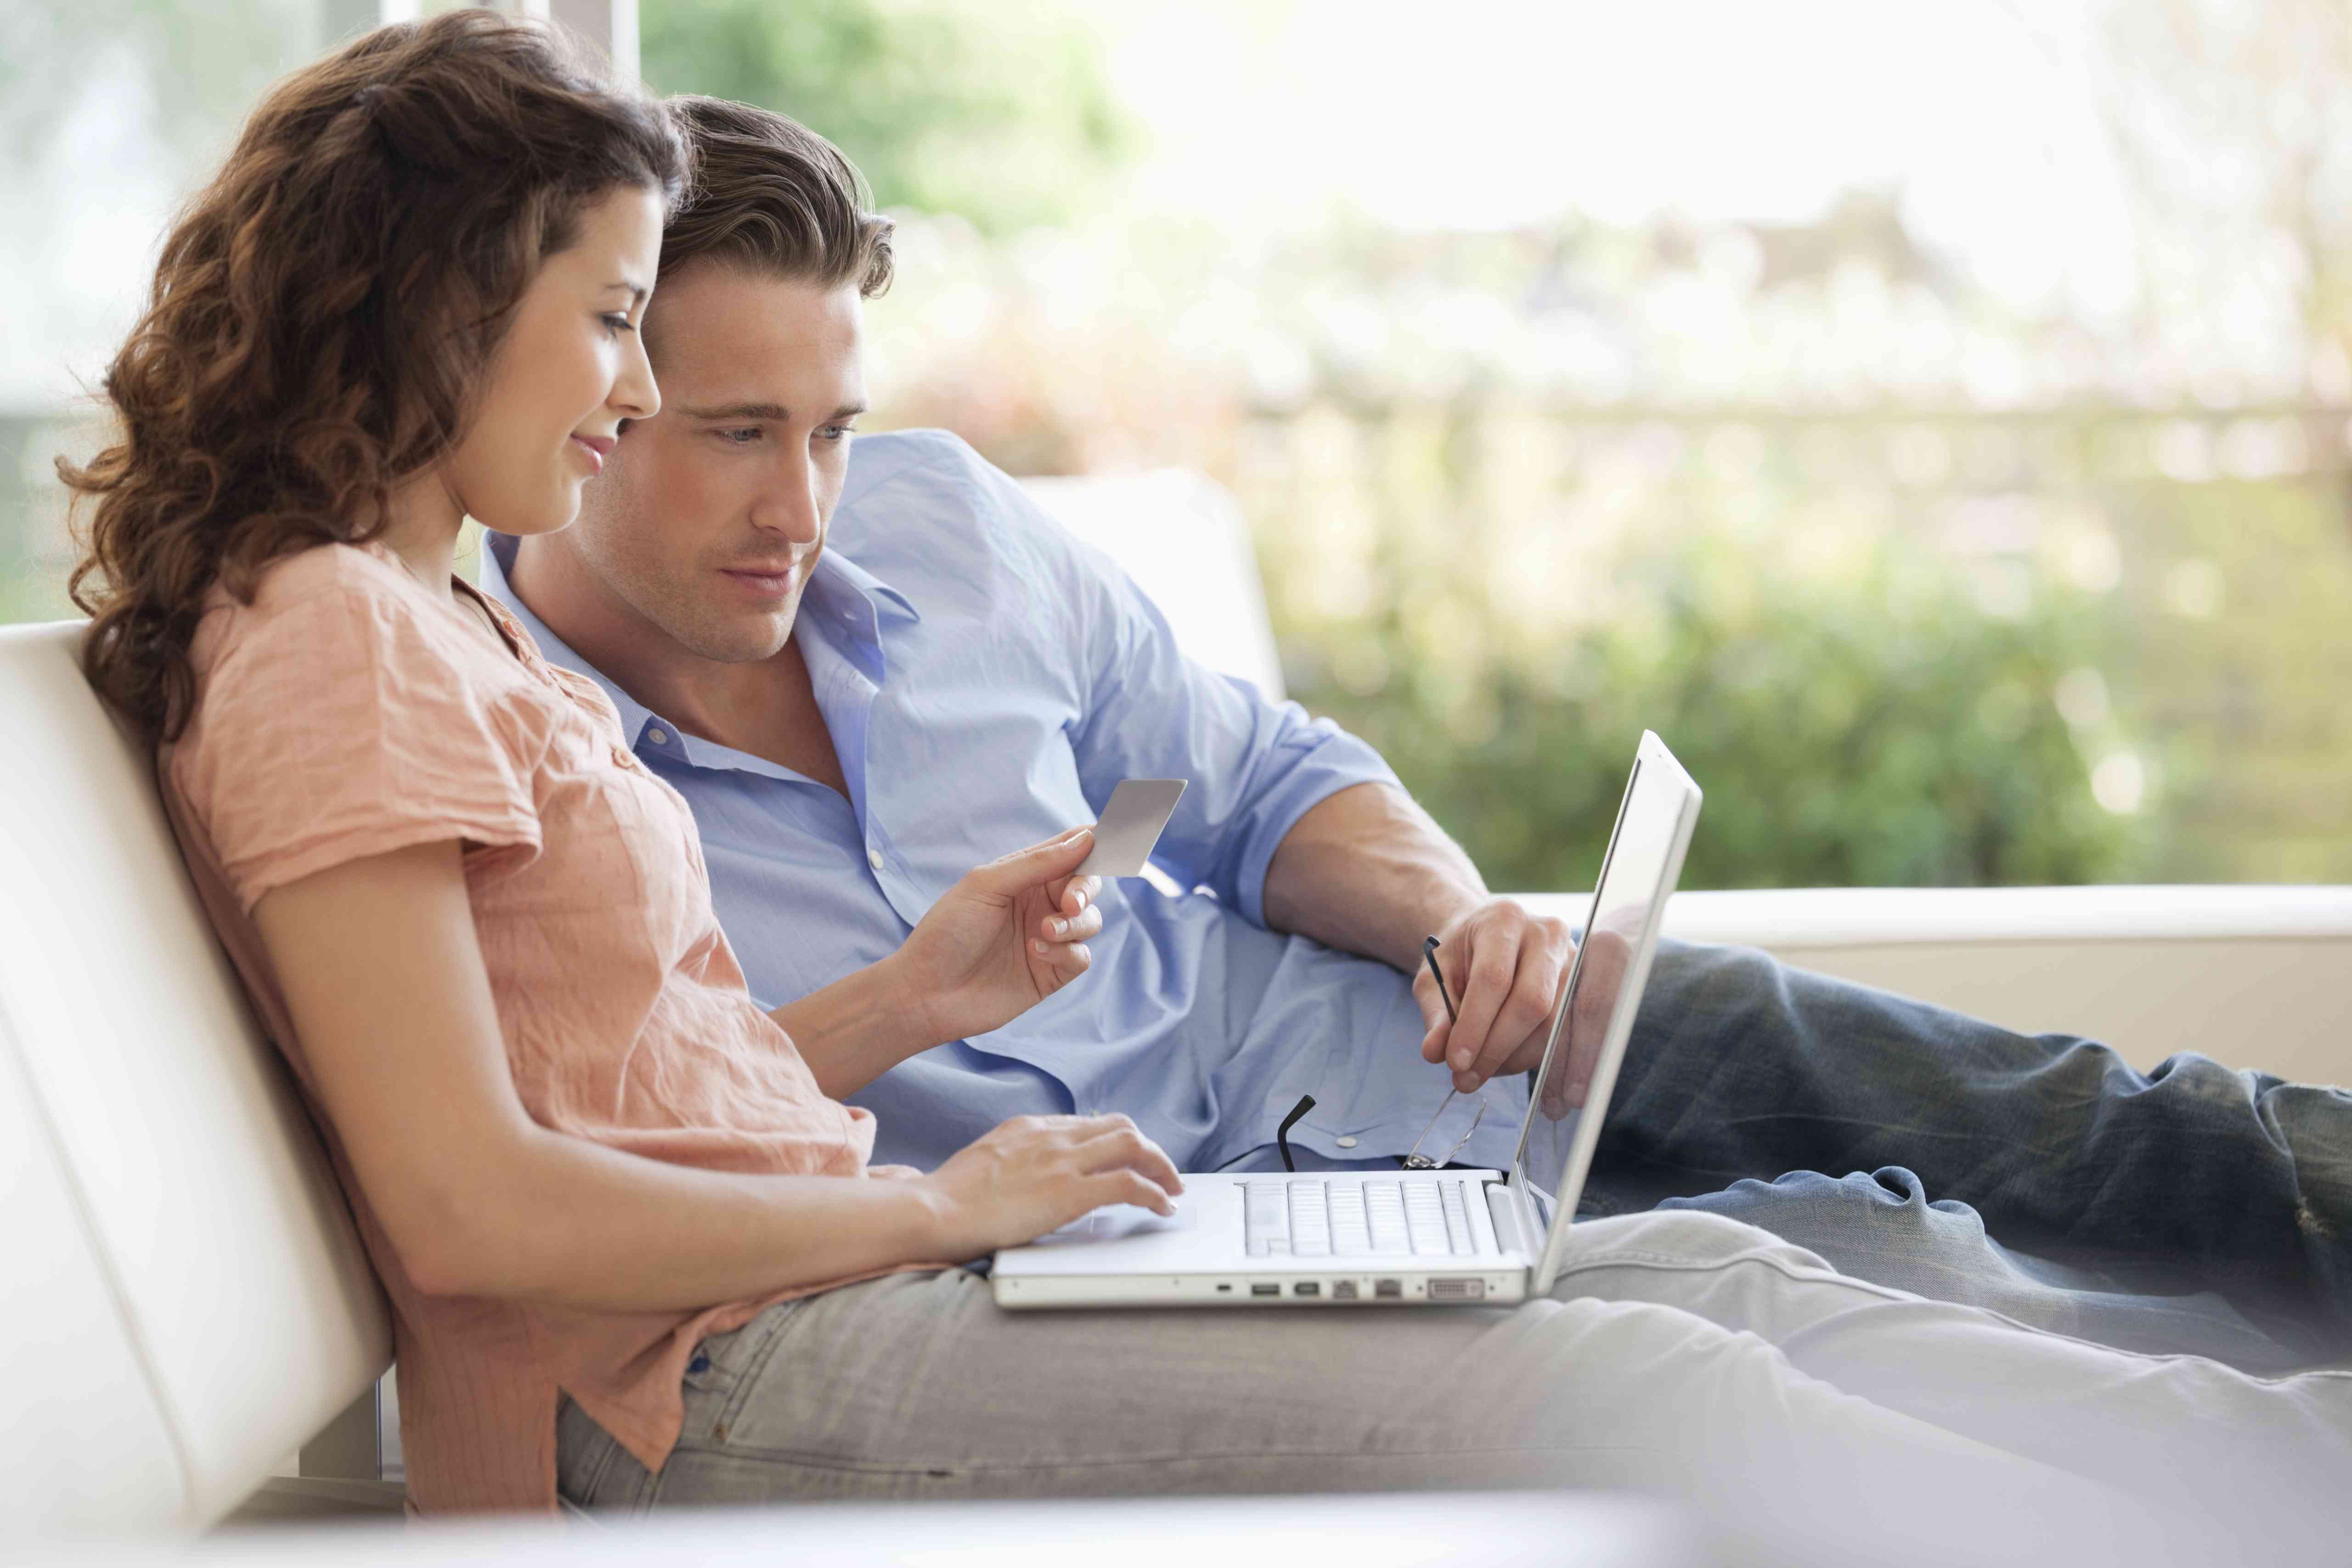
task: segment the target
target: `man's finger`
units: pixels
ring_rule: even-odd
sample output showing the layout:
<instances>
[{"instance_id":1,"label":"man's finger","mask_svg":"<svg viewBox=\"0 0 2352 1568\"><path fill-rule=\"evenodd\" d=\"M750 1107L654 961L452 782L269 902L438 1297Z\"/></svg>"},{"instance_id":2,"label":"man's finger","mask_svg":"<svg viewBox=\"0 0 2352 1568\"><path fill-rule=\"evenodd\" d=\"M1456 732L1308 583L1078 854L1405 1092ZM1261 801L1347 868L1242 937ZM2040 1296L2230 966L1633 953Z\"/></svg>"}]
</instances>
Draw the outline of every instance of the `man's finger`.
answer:
<instances>
[{"instance_id":1,"label":"man's finger","mask_svg":"<svg viewBox=\"0 0 2352 1568\"><path fill-rule=\"evenodd\" d=\"M1414 971L1411 980L1410 988L1423 1018L1425 1031L1436 1028L1447 1021L1448 1014L1428 967L1425 963Z\"/></svg>"},{"instance_id":2,"label":"man's finger","mask_svg":"<svg viewBox=\"0 0 2352 1568\"><path fill-rule=\"evenodd\" d=\"M1466 930L1452 940L1457 943L1468 940L1471 943L1463 993L1456 997L1457 1013L1447 1048L1447 1063L1459 1075L1468 1072L1482 1052L1496 1017L1508 996L1517 968L1519 934L1515 929L1491 927L1473 939Z\"/></svg>"},{"instance_id":3,"label":"man's finger","mask_svg":"<svg viewBox=\"0 0 2352 1568\"><path fill-rule=\"evenodd\" d=\"M1520 961L1509 996L1497 1016L1496 1023L1471 1071L1482 1081L1504 1070L1507 1062L1522 1052L1531 1038L1540 1033L1557 994L1560 970L1557 957L1538 933L1531 932L1520 947Z\"/></svg>"}]
</instances>

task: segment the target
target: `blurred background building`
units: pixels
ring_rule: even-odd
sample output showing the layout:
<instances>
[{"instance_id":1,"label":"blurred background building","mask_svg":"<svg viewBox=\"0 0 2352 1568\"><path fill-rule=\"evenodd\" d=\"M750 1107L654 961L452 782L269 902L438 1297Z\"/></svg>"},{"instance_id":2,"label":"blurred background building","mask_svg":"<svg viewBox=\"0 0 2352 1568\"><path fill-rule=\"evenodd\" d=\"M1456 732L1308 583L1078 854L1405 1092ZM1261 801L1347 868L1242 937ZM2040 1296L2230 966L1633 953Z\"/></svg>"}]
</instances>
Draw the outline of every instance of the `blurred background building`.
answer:
<instances>
[{"instance_id":1,"label":"blurred background building","mask_svg":"<svg viewBox=\"0 0 2352 1568\"><path fill-rule=\"evenodd\" d=\"M1660 729L1710 790L1685 886L2352 880L2352 20L2335 0L1957 0L1952 5L1462 0L1441 10L1370 0L636 0L637 47L649 87L737 96L789 111L844 145L900 221L898 284L870 310L877 428L940 424L1021 475L1199 467L1233 488L1252 522L1291 694L1373 740L1500 888L1589 882L1636 731ZM135 311L161 227L267 82L379 15L373 0L0 0L0 620L61 615L71 548L51 458L102 438L85 393Z\"/></svg>"}]
</instances>

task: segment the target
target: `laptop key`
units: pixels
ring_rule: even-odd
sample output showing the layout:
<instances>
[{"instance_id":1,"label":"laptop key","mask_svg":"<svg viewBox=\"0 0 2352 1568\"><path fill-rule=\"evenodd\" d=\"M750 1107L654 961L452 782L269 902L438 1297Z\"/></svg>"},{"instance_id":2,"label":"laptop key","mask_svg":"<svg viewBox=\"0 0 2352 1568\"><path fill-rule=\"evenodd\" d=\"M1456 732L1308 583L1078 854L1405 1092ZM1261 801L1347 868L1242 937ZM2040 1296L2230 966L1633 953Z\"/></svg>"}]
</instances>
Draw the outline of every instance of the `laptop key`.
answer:
<instances>
[{"instance_id":1,"label":"laptop key","mask_svg":"<svg viewBox=\"0 0 2352 1568\"><path fill-rule=\"evenodd\" d=\"M1406 1223L1402 1184L1397 1182L1365 1183L1364 1186L1371 1252L1376 1255L1406 1255L1412 1249Z\"/></svg>"},{"instance_id":2,"label":"laptop key","mask_svg":"<svg viewBox=\"0 0 2352 1568\"><path fill-rule=\"evenodd\" d=\"M1288 1205L1283 1183L1248 1183L1244 1184L1245 1247L1248 1256L1273 1256L1277 1241L1286 1254L1288 1249Z\"/></svg>"},{"instance_id":3,"label":"laptop key","mask_svg":"<svg viewBox=\"0 0 2352 1568\"><path fill-rule=\"evenodd\" d=\"M1292 1254L1304 1257L1328 1257L1332 1249L1327 1204L1328 1186L1326 1183L1299 1181L1288 1184L1288 1215Z\"/></svg>"},{"instance_id":4,"label":"laptop key","mask_svg":"<svg viewBox=\"0 0 2352 1568\"><path fill-rule=\"evenodd\" d=\"M1328 1190L1332 1247L1335 1254L1345 1256L1367 1253L1372 1250L1371 1236L1362 1187L1357 1184L1334 1184Z\"/></svg>"},{"instance_id":5,"label":"laptop key","mask_svg":"<svg viewBox=\"0 0 2352 1568\"><path fill-rule=\"evenodd\" d=\"M1444 1254L1450 1250L1439 1196L1433 1184L1421 1182L1406 1184L1404 1208L1412 1251L1416 1256Z\"/></svg>"},{"instance_id":6,"label":"laptop key","mask_svg":"<svg viewBox=\"0 0 2352 1568\"><path fill-rule=\"evenodd\" d=\"M1450 1182L1443 1186L1441 1194L1444 1216L1451 1252L1454 1255L1466 1255L1474 1251L1475 1246L1465 1205L1465 1183Z\"/></svg>"}]
</instances>

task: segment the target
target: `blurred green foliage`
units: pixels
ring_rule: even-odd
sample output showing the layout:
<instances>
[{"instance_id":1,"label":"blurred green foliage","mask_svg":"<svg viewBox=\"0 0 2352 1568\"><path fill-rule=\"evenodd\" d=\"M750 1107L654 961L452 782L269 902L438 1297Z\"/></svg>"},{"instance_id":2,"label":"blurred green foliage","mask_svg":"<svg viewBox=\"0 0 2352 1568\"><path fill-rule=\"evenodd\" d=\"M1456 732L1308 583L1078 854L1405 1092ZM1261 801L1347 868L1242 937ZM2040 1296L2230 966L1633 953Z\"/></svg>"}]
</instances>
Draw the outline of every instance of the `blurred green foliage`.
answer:
<instances>
[{"instance_id":1,"label":"blurred green foliage","mask_svg":"<svg viewBox=\"0 0 2352 1568\"><path fill-rule=\"evenodd\" d=\"M792 115L840 145L870 182L878 205L961 216L992 235L1063 220L1087 210L1103 185L1139 151L1140 131L1107 86L1098 40L1078 21L1049 3L985 9L927 0L651 0L642 12L643 73L649 87L663 92L694 91L757 104Z\"/></svg>"},{"instance_id":2,"label":"blurred green foliage","mask_svg":"<svg viewBox=\"0 0 2352 1568\"><path fill-rule=\"evenodd\" d=\"M2146 831L2095 805L2076 741L2046 695L2094 640L2088 621L2058 605L2020 622L1986 617L1939 560L1887 536L1832 581L1797 570L1769 543L1717 528L1635 545L1615 565L1617 604L1631 606L1538 657L1496 659L1466 672L1401 662L1377 692L1351 691L1307 645L1291 642L1299 699L1370 740L1499 889L1545 889L1591 884L1640 731L1659 731L1708 793L1684 883L1695 887L2037 884L2116 880L2136 868ZM1384 650L1411 648L1412 634L1394 618L1364 627Z\"/></svg>"}]
</instances>

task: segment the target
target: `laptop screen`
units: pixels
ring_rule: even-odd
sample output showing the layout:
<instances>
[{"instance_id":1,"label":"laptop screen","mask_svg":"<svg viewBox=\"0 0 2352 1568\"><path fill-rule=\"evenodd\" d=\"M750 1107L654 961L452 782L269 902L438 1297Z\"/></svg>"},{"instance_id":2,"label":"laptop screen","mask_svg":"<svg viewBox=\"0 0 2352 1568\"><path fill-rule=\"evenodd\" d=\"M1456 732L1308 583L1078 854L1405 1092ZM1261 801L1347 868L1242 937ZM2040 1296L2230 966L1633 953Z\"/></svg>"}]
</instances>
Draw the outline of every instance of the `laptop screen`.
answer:
<instances>
[{"instance_id":1,"label":"laptop screen","mask_svg":"<svg viewBox=\"0 0 2352 1568\"><path fill-rule=\"evenodd\" d=\"M1534 1204L1536 1223L1553 1234L1538 1289L1548 1287L1564 1227L1553 1222L1562 1203L1571 1211L1580 1194L1646 978L1664 905L1677 878L1701 795L1696 786L1654 735L1645 734L1604 859L1594 899L1553 1025L1514 1166L1514 1183Z\"/></svg>"}]
</instances>

